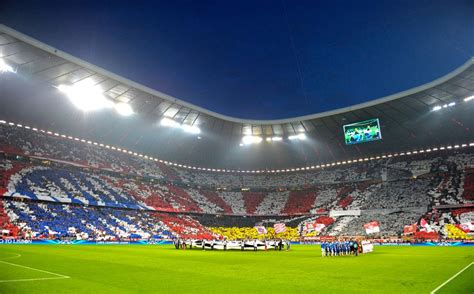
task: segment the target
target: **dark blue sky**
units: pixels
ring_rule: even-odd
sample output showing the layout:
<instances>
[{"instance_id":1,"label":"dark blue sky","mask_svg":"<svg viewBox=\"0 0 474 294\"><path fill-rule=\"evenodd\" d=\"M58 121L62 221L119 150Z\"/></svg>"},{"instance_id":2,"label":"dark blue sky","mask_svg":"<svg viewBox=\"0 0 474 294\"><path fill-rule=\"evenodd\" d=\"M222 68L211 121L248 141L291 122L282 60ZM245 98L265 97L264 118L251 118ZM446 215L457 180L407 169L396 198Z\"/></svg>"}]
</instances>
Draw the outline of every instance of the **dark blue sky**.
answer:
<instances>
[{"instance_id":1,"label":"dark blue sky","mask_svg":"<svg viewBox=\"0 0 474 294\"><path fill-rule=\"evenodd\" d=\"M2 0L0 6L0 22L80 58L155 89L192 103L226 115L256 119L275 119L315 113L355 104L398 92L428 82L445 74L459 66L474 54L474 0L418 1L296 1L283 0L263 1L125 1L36 1Z\"/></svg>"}]
</instances>

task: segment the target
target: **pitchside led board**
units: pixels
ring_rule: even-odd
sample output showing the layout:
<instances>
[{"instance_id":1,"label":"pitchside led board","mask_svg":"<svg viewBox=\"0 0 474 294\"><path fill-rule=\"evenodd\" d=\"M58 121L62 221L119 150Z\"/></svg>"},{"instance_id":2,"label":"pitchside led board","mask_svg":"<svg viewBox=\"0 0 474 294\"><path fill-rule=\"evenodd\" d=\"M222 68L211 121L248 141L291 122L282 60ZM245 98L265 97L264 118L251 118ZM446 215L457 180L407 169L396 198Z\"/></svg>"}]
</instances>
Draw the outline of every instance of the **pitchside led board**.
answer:
<instances>
[{"instance_id":1,"label":"pitchside led board","mask_svg":"<svg viewBox=\"0 0 474 294\"><path fill-rule=\"evenodd\" d=\"M382 138L379 121L379 119L372 119L364 121L354 123L345 125L343 127L346 145L351 145L360 143L364 143L377 140L381 140Z\"/></svg>"}]
</instances>

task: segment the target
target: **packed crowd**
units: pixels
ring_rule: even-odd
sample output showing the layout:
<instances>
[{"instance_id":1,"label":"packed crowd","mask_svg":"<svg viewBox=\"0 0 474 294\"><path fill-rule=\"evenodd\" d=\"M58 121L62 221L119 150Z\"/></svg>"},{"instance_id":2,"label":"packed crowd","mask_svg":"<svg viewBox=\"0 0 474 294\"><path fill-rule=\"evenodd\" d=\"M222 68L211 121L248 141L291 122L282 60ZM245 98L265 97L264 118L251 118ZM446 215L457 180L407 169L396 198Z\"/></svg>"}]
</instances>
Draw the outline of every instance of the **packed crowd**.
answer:
<instances>
[{"instance_id":1,"label":"packed crowd","mask_svg":"<svg viewBox=\"0 0 474 294\"><path fill-rule=\"evenodd\" d=\"M442 155L422 154L413 155L410 157L393 157L380 159L376 161L366 161L344 166L335 166L325 169L298 171L290 173L259 174L226 173L191 170L168 165L163 162L152 160L147 156L116 147L66 136L55 133L18 127L14 125L0 124L0 150L11 153L65 161L79 165L99 169L107 170L160 180L165 179L169 181L200 186L213 187L270 189L281 188L301 188L325 184L361 182L371 180L390 180L418 176L430 172L442 170L444 166L438 162L443 161ZM455 164L472 165L473 157L468 154L456 155Z\"/></svg>"},{"instance_id":2,"label":"packed crowd","mask_svg":"<svg viewBox=\"0 0 474 294\"><path fill-rule=\"evenodd\" d=\"M34 239L104 240L147 239L169 239L182 236L188 236L196 238L212 238L211 232L187 215L175 215L141 211L79 205L49 203L49 202L6 200L0 200L2 210L8 217L8 221L11 227L17 228L16 232L10 232L20 238Z\"/></svg>"},{"instance_id":3,"label":"packed crowd","mask_svg":"<svg viewBox=\"0 0 474 294\"><path fill-rule=\"evenodd\" d=\"M30 236L54 235L71 238L118 238L190 235L209 237L218 234L234 238L260 238L252 233L254 221L251 217L287 218L288 232L283 238L294 239L302 235L302 227L317 220L325 226L318 234L337 235L364 235L362 224L372 220L379 221L385 235L399 235L405 225L415 223L423 217L434 230L447 237L457 235L454 229L446 225L463 223L452 209L436 210L441 205L471 205L474 200L474 156L468 152L451 152L443 154L420 154L410 157L395 157L314 171L277 174L247 174L202 172L171 166L94 142L83 142L53 134L0 124L0 195L12 200L4 200L0 210L0 229L11 231L19 230ZM333 217L326 216L333 211L351 212L363 211L359 214L343 213ZM66 218L68 214L77 216L75 222ZM222 214L229 216L218 218L213 216ZM213 230L205 229L201 222ZM159 226L152 226L159 219ZM28 199L25 203L17 199ZM178 217L174 213L185 213Z\"/></svg>"}]
</instances>

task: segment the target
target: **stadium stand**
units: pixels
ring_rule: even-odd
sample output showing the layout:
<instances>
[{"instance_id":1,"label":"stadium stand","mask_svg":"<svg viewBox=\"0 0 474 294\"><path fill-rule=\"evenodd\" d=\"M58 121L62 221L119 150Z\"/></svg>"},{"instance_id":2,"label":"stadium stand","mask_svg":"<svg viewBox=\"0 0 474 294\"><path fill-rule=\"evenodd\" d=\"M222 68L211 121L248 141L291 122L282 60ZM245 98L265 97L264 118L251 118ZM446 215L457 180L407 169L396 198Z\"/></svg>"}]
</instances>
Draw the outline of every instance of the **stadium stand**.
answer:
<instances>
[{"instance_id":1,"label":"stadium stand","mask_svg":"<svg viewBox=\"0 0 474 294\"><path fill-rule=\"evenodd\" d=\"M253 227L245 218L235 218L229 223L226 218L213 218L215 214L250 216L303 217L291 223L295 232L309 222L324 224L321 234L336 235L364 235L363 224L373 220L379 221L384 236L401 235L403 227L425 218L433 229L446 237L458 236L465 237L454 229L443 229L447 224L459 225L462 205L472 205L474 196L473 153L455 151L419 154L407 157L389 158L353 164L344 168L334 167L317 171L308 171L278 174L244 174L191 171L134 156L96 144L8 125L0 125L0 194L5 199L0 214L0 229L26 234L25 230L36 236L50 236L71 237L71 232L75 230L74 238L89 236L101 239L129 238L134 234L142 236L192 236L198 238L212 238L213 233L205 227ZM247 233L220 230L229 236L241 236ZM72 224L67 218L68 214L77 216ZM444 205L455 206L448 209L435 210ZM155 228L152 224L156 219L161 226ZM327 216L333 211L340 213L333 217ZM349 215L356 210L359 215ZM177 217L174 213L186 213ZM249 218L255 223L260 220Z\"/></svg>"}]
</instances>

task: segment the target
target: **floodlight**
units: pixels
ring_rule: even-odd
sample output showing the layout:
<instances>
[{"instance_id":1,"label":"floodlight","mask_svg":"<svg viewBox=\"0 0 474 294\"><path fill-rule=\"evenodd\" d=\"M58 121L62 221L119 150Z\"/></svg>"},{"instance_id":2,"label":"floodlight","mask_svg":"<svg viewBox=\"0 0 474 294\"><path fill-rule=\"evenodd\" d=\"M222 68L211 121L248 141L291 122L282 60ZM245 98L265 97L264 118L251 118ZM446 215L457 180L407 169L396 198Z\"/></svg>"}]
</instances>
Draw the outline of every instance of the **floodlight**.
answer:
<instances>
[{"instance_id":1,"label":"floodlight","mask_svg":"<svg viewBox=\"0 0 474 294\"><path fill-rule=\"evenodd\" d=\"M183 125L185 124L181 125L181 128L186 132L194 134L200 134L201 130L197 126L189 125Z\"/></svg>"},{"instance_id":2,"label":"floodlight","mask_svg":"<svg viewBox=\"0 0 474 294\"><path fill-rule=\"evenodd\" d=\"M273 141L282 141L283 138L279 136L275 136L270 139Z\"/></svg>"},{"instance_id":3,"label":"floodlight","mask_svg":"<svg viewBox=\"0 0 474 294\"><path fill-rule=\"evenodd\" d=\"M472 96L471 96L464 98L464 101L467 102L474 99L474 95Z\"/></svg>"},{"instance_id":4,"label":"floodlight","mask_svg":"<svg viewBox=\"0 0 474 294\"><path fill-rule=\"evenodd\" d=\"M434 107L433 107L432 111L438 111L442 109L442 107L440 106L436 106Z\"/></svg>"},{"instance_id":5,"label":"floodlight","mask_svg":"<svg viewBox=\"0 0 474 294\"><path fill-rule=\"evenodd\" d=\"M60 85L57 87L61 92L65 93L74 105L83 111L92 111L114 106L112 102L104 97L100 88L90 83L80 83L82 84L66 85Z\"/></svg>"},{"instance_id":6,"label":"floodlight","mask_svg":"<svg viewBox=\"0 0 474 294\"><path fill-rule=\"evenodd\" d=\"M301 134L293 135L289 136L288 139L291 140L304 140L306 139L306 135L303 133L299 133Z\"/></svg>"},{"instance_id":7,"label":"floodlight","mask_svg":"<svg viewBox=\"0 0 474 294\"><path fill-rule=\"evenodd\" d=\"M178 123L175 121L169 118L165 117L161 120L160 124L163 126L172 127L179 127L179 123Z\"/></svg>"},{"instance_id":8,"label":"floodlight","mask_svg":"<svg viewBox=\"0 0 474 294\"><path fill-rule=\"evenodd\" d=\"M447 105L450 107L454 106L457 104L454 102L452 102Z\"/></svg>"},{"instance_id":9,"label":"floodlight","mask_svg":"<svg viewBox=\"0 0 474 294\"><path fill-rule=\"evenodd\" d=\"M255 144L260 144L263 139L261 137L257 136L245 136L242 138L242 142L244 145Z\"/></svg>"},{"instance_id":10,"label":"floodlight","mask_svg":"<svg viewBox=\"0 0 474 294\"><path fill-rule=\"evenodd\" d=\"M4 73L9 72L15 73L13 72L15 72L13 68L9 65L7 63L6 64L4 60L0 58L0 72Z\"/></svg>"},{"instance_id":11,"label":"floodlight","mask_svg":"<svg viewBox=\"0 0 474 294\"><path fill-rule=\"evenodd\" d=\"M133 114L134 114L134 112L131 106L127 103L120 102L115 104L115 109L120 115L125 116L129 116Z\"/></svg>"}]
</instances>

